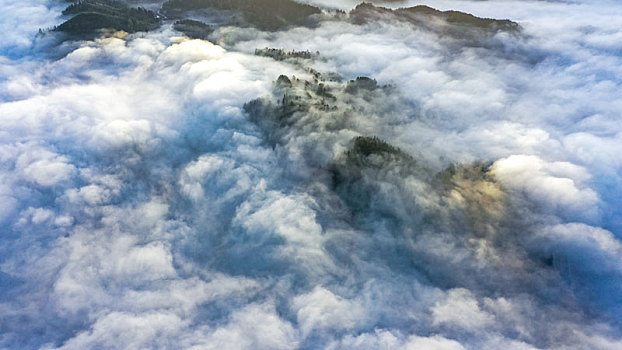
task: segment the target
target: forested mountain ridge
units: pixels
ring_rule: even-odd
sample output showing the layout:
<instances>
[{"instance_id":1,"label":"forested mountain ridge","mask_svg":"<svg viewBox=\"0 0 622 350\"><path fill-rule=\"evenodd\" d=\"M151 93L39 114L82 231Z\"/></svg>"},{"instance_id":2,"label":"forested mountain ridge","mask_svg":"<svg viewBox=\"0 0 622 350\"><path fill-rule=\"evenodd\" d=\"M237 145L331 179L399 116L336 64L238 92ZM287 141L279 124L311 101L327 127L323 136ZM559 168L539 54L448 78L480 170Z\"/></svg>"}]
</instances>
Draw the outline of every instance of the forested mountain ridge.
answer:
<instances>
[{"instance_id":1,"label":"forested mountain ridge","mask_svg":"<svg viewBox=\"0 0 622 350\"><path fill-rule=\"evenodd\" d=\"M69 33L75 36L86 35L105 29L122 30L130 33L153 30L159 27L164 17L179 20L191 20L196 22L177 23L179 30L195 38L206 38L213 28L200 25L196 18L187 18L188 14L194 11L203 11L212 12L225 20L219 25L249 25L264 31L275 31L294 26L306 26L326 20L348 21L359 25L375 21L390 20L405 21L415 26L429 30L441 31L454 36L464 35L464 30L471 30L493 32L501 31L516 32L520 30L520 25L511 21L476 17L467 13L456 11L441 11L422 5L406 8L390 9L363 2L347 13L322 10L318 7L289 0L167 0L161 7L160 14L140 7L131 7L127 2L119 0L82 0L73 2L63 11L63 15L72 17L54 29L58 31Z\"/></svg>"},{"instance_id":2,"label":"forested mountain ridge","mask_svg":"<svg viewBox=\"0 0 622 350\"><path fill-rule=\"evenodd\" d=\"M162 8L164 12L172 15L180 15L188 11L204 9L210 9L234 11L241 13L245 21L262 30L276 30L289 25L300 25L304 24L310 15L322 13L319 8L309 5L303 4L290 0L169 0L163 4Z\"/></svg>"},{"instance_id":3,"label":"forested mountain ridge","mask_svg":"<svg viewBox=\"0 0 622 350\"><path fill-rule=\"evenodd\" d=\"M79 36L87 35L91 35L99 30L108 29L121 30L131 33L156 29L160 25L161 21L160 17L154 12L143 8L134 8L129 6L124 2L116 0L85 0L72 3L63 11L63 15L69 15L74 16L54 29L60 31Z\"/></svg>"},{"instance_id":4,"label":"forested mountain ridge","mask_svg":"<svg viewBox=\"0 0 622 350\"><path fill-rule=\"evenodd\" d=\"M406 21L418 25L428 26L430 20L444 21L447 24L480 29L496 31L500 30L505 31L515 31L520 29L518 23L505 19L495 19L478 17L468 13L453 10L445 11L438 10L425 5L419 5L407 8L390 9L376 6L370 3L363 2L354 8L349 14L354 23L361 24L376 20L397 20Z\"/></svg>"}]
</instances>

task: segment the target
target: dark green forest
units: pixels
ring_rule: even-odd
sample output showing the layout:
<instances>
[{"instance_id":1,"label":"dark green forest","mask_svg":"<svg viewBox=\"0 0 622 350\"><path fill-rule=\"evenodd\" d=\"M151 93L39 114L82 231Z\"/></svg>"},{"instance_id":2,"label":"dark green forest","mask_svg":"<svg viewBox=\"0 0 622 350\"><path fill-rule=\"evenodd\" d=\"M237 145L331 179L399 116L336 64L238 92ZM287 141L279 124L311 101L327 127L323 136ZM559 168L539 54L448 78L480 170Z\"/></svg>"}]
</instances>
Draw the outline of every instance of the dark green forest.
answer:
<instances>
[{"instance_id":1,"label":"dark green forest","mask_svg":"<svg viewBox=\"0 0 622 350\"><path fill-rule=\"evenodd\" d=\"M99 30L108 29L121 30L131 33L142 31L148 31L159 27L161 20L155 12L141 8L132 8L123 2L115 0L84 0L72 4L63 11L63 15L71 15L73 17L55 28L55 30L79 36L91 35Z\"/></svg>"}]
</instances>

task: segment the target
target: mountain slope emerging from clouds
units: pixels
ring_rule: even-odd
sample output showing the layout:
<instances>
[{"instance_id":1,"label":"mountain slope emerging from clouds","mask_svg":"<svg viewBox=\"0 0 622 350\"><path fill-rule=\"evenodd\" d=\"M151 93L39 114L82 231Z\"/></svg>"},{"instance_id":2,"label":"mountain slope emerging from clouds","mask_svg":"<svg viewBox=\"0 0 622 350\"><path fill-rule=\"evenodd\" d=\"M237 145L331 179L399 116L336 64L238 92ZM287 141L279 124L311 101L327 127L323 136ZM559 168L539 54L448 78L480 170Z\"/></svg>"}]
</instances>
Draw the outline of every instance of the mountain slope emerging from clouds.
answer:
<instances>
[{"instance_id":1,"label":"mountain slope emerging from clouds","mask_svg":"<svg viewBox=\"0 0 622 350\"><path fill-rule=\"evenodd\" d=\"M520 29L518 23L505 19L495 19L478 17L471 14L453 10L447 11L440 11L428 6L422 5L406 8L391 9L375 6L373 4L364 2L358 5L349 13L355 23L361 24L380 20L393 21L405 21L417 25L433 28L438 27L444 23L446 24L444 29L452 33L459 33L460 30L477 29L494 32L499 31L503 31L514 32Z\"/></svg>"},{"instance_id":2,"label":"mountain slope emerging from clouds","mask_svg":"<svg viewBox=\"0 0 622 350\"><path fill-rule=\"evenodd\" d=\"M171 17L188 21L193 20L185 17L193 11L221 12L220 17L229 17L224 23L238 25L245 22L261 30L274 31L292 26L312 24L311 16L321 14L320 8L290 0L168 0L162 4L162 12ZM370 3L361 3L344 17L339 13L326 17L341 20L348 18L354 23L359 24L382 20L395 21L405 21L417 26L458 36L465 35L465 30L479 29L488 32L504 31L515 32L519 30L519 25L511 21L482 18L458 11L440 11L424 5L393 10L376 6ZM89 35L105 29L121 30L131 33L156 29L161 24L161 18L155 12L139 7L130 7L125 2L117 0L84 0L74 2L62 12L72 17L57 27L56 30L76 35ZM210 31L204 27L199 28L196 22L181 23L177 25L195 37L205 38ZM239 15L243 21L236 21L235 14ZM474 33L475 37L482 33Z\"/></svg>"},{"instance_id":3,"label":"mountain slope emerging from clouds","mask_svg":"<svg viewBox=\"0 0 622 350\"><path fill-rule=\"evenodd\" d=\"M179 14L187 11L208 9L227 10L241 13L245 21L262 30L275 30L292 25L301 25L306 23L310 15L321 13L320 9L316 7L296 2L292 0L169 0L163 4L163 10L170 14Z\"/></svg>"},{"instance_id":4,"label":"mountain slope emerging from clouds","mask_svg":"<svg viewBox=\"0 0 622 350\"><path fill-rule=\"evenodd\" d=\"M156 29L160 24L161 20L155 12L147 10L143 8L132 8L122 1L114 0L84 0L72 4L63 11L64 15L74 16L57 27L56 30L71 34L79 37L92 35L99 31L107 29L124 31L131 33Z\"/></svg>"}]
</instances>

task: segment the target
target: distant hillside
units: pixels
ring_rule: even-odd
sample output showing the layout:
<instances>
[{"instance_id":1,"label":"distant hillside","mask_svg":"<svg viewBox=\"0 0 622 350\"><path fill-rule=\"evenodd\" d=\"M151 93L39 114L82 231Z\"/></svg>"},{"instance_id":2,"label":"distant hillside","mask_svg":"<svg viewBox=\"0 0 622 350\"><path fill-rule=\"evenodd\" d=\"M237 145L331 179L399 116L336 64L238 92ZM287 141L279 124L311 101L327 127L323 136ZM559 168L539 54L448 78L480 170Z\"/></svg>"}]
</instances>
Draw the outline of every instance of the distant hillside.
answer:
<instances>
[{"instance_id":1,"label":"distant hillside","mask_svg":"<svg viewBox=\"0 0 622 350\"><path fill-rule=\"evenodd\" d=\"M185 34L189 37L193 39L205 39L214 31L214 27L205 23L199 21L187 19L183 19L175 22L174 25L174 29L181 32Z\"/></svg>"},{"instance_id":2,"label":"distant hillside","mask_svg":"<svg viewBox=\"0 0 622 350\"><path fill-rule=\"evenodd\" d=\"M120 1L114 0L84 0L72 4L63 11L63 15L72 15L74 16L54 29L74 35L89 35L99 30L106 29L122 30L130 33L155 29L160 25L160 19L156 13L142 8L133 8Z\"/></svg>"},{"instance_id":3,"label":"distant hillside","mask_svg":"<svg viewBox=\"0 0 622 350\"><path fill-rule=\"evenodd\" d=\"M213 8L219 10L225 10L236 11L241 13L245 21L261 30L273 31L289 25L301 25L305 23L310 15L321 13L319 8L305 4L301 4L291 0L169 0L163 4L163 9L166 13L173 14L179 14L188 11Z\"/></svg>"},{"instance_id":4,"label":"distant hillside","mask_svg":"<svg viewBox=\"0 0 622 350\"><path fill-rule=\"evenodd\" d=\"M467 27L495 31L514 31L519 30L519 25L512 21L505 19L500 19L481 18L467 13L456 11L440 11L427 6L421 5L408 8L402 8L394 10L376 6L370 3L361 3L350 12L350 16L354 23L361 24L374 20L383 19L406 21L417 25L430 26L430 20L439 20L449 24Z\"/></svg>"},{"instance_id":5,"label":"distant hillside","mask_svg":"<svg viewBox=\"0 0 622 350\"><path fill-rule=\"evenodd\" d=\"M319 53L312 53L308 50L304 51L294 51L296 50L288 51L283 49L269 48L262 49L255 49L255 55L260 56L273 58L275 60L279 61L283 61L289 59L311 59L319 55Z\"/></svg>"}]
</instances>

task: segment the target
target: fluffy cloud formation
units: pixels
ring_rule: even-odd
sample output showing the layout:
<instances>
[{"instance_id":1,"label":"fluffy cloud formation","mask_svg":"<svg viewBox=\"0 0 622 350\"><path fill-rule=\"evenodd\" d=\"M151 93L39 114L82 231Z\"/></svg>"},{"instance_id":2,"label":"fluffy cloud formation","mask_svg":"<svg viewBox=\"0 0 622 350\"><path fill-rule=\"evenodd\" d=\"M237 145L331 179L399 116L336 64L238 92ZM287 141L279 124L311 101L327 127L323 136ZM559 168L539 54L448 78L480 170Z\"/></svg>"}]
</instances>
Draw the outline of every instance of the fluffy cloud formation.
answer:
<instances>
[{"instance_id":1,"label":"fluffy cloud formation","mask_svg":"<svg viewBox=\"0 0 622 350\"><path fill-rule=\"evenodd\" d=\"M495 162L493 170L497 178L513 190L525 195L557 215L588 220L598 218L598 211L599 199L597 193L585 185L590 180L590 176L586 169L567 162L557 162L547 163L536 156L513 155Z\"/></svg>"},{"instance_id":2,"label":"fluffy cloud formation","mask_svg":"<svg viewBox=\"0 0 622 350\"><path fill-rule=\"evenodd\" d=\"M621 348L622 262L619 160L620 55L614 44L622 21L617 4L507 1L440 1L429 4L442 9L456 8L483 16L518 19L525 30L521 37L498 33L471 44L399 21L374 21L361 25L329 18L312 28L298 27L272 33L233 27L218 28L210 41L186 39L167 23L157 31L58 44L53 33L37 36L37 30L58 24L62 4L8 1L0 6L2 28L11 33L0 41L0 339L1 348L82 349L318 349L616 349ZM255 119L243 104L258 98L276 111L284 94L274 83L280 74L301 79L292 89L311 101L334 96L334 112L319 103L281 123ZM252 54L263 46L321 52L317 59L281 62ZM357 91L348 81L364 74L390 86ZM341 74L345 82L329 81L320 90L310 69ZM357 136L377 136L394 146L367 139L352 140ZM357 3L345 1L326 5L350 8ZM409 5L407 1L386 3L390 7Z\"/></svg>"}]
</instances>

